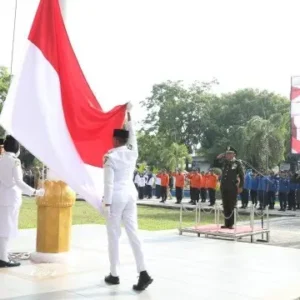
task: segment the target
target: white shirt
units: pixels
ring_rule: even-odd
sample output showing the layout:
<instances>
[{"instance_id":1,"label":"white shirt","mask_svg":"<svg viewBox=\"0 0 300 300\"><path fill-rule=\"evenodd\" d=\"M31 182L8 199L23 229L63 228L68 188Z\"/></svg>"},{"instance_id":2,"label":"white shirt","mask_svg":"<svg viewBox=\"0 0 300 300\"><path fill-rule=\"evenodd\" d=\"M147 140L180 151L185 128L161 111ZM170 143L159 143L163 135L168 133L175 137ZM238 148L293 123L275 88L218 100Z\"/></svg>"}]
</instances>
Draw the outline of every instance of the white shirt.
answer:
<instances>
[{"instance_id":1,"label":"white shirt","mask_svg":"<svg viewBox=\"0 0 300 300\"><path fill-rule=\"evenodd\" d=\"M156 185L161 185L161 178L156 177Z\"/></svg>"},{"instance_id":2,"label":"white shirt","mask_svg":"<svg viewBox=\"0 0 300 300\"><path fill-rule=\"evenodd\" d=\"M154 182L154 177L153 176L147 181L147 185L153 186Z\"/></svg>"},{"instance_id":3,"label":"white shirt","mask_svg":"<svg viewBox=\"0 0 300 300\"><path fill-rule=\"evenodd\" d=\"M140 176L139 187L145 187L146 183L146 179L143 175L141 178Z\"/></svg>"},{"instance_id":4,"label":"white shirt","mask_svg":"<svg viewBox=\"0 0 300 300\"><path fill-rule=\"evenodd\" d=\"M138 151L136 135L133 129L132 122L127 123L129 134L128 144L122 147L114 148L107 153L104 158L105 159L104 166L104 203L109 204L129 194L136 198L136 190L134 184L132 180L132 175L135 169L138 156Z\"/></svg>"},{"instance_id":5,"label":"white shirt","mask_svg":"<svg viewBox=\"0 0 300 300\"><path fill-rule=\"evenodd\" d=\"M14 153L6 152L0 157L0 206L20 206L22 202L22 193L31 196L35 190L23 181L23 176L22 172L21 163Z\"/></svg>"}]
</instances>

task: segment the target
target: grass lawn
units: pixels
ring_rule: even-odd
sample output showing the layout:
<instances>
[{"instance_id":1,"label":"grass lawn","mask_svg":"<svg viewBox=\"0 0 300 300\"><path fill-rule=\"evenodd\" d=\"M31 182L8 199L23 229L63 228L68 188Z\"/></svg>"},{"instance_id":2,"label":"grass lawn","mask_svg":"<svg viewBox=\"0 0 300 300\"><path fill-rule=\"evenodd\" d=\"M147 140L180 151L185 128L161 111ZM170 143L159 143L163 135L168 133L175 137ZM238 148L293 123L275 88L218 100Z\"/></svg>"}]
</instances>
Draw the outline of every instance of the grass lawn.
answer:
<instances>
[{"instance_id":1,"label":"grass lawn","mask_svg":"<svg viewBox=\"0 0 300 300\"><path fill-rule=\"evenodd\" d=\"M138 206L138 212L139 228L143 230L165 230L178 228L179 222L179 210L159 208L144 207ZM84 201L77 201L73 209L73 224L105 224L104 220L95 209L94 209ZM23 229L28 228L35 228L37 220L37 207L34 198L24 198L23 204L20 213L19 228ZM188 226L193 225L195 221L195 212L184 212L183 217L183 225ZM202 224L214 223L214 213L209 214L201 214ZM239 220L249 221L249 216L240 216ZM223 222L222 218L219 222Z\"/></svg>"}]
</instances>

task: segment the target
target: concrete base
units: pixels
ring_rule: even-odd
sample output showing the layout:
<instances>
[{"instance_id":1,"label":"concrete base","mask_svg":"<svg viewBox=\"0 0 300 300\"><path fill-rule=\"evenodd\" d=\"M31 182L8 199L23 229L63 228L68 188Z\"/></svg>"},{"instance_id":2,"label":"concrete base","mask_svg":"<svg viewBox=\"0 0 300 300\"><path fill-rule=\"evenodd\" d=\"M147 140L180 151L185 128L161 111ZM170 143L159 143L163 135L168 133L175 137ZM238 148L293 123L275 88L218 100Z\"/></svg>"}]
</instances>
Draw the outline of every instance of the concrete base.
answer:
<instances>
[{"instance_id":1,"label":"concrete base","mask_svg":"<svg viewBox=\"0 0 300 300\"><path fill-rule=\"evenodd\" d=\"M35 253L31 253L30 258L31 261L35 263L66 263L70 262L72 256L70 252L58 253L47 253L33 252Z\"/></svg>"}]
</instances>

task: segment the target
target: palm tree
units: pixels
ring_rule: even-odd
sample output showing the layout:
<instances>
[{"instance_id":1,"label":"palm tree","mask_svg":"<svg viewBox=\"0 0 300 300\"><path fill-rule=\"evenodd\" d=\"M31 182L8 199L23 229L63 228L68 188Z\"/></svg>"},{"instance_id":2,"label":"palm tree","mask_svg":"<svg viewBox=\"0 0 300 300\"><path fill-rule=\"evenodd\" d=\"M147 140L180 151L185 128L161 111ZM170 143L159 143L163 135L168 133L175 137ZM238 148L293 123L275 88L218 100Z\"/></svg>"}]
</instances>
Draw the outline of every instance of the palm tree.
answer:
<instances>
[{"instance_id":1,"label":"palm tree","mask_svg":"<svg viewBox=\"0 0 300 300\"><path fill-rule=\"evenodd\" d=\"M273 117L267 120L257 116L248 121L244 129L244 135L245 139L243 152L244 152L247 158L254 166L259 168L263 170L267 170L277 165L282 161L284 157L285 147L284 143L285 139L285 133L281 126L281 120L279 116Z\"/></svg>"},{"instance_id":2,"label":"palm tree","mask_svg":"<svg viewBox=\"0 0 300 300\"><path fill-rule=\"evenodd\" d=\"M167 147L162 151L161 156L165 167L172 171L176 171L175 170L179 165L184 166L187 158L189 161L191 158L188 152L186 145L174 143L172 143L170 147Z\"/></svg>"}]
</instances>

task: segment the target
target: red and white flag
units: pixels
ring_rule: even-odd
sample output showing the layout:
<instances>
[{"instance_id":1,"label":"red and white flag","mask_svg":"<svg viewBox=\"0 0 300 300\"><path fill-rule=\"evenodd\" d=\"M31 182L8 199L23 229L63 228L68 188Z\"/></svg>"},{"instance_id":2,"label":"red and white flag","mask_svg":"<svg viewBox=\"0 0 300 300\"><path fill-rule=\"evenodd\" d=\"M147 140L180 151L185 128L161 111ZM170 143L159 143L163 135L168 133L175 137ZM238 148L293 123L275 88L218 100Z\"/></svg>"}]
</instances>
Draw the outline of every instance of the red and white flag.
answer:
<instances>
[{"instance_id":1,"label":"red and white flag","mask_svg":"<svg viewBox=\"0 0 300 300\"><path fill-rule=\"evenodd\" d=\"M64 24L58 0L41 0L28 38L28 49L21 69L14 79L0 117L0 124L25 147L93 206L98 209L103 193L103 156L112 146L112 133L115 128L122 128L125 116L126 106L122 104L108 112L104 112L89 86L80 67L68 37Z\"/></svg>"},{"instance_id":2,"label":"red and white flag","mask_svg":"<svg viewBox=\"0 0 300 300\"><path fill-rule=\"evenodd\" d=\"M300 153L300 76L296 76L291 78L291 92L290 97L291 103L291 107L290 111L291 115L291 153L298 154Z\"/></svg>"}]
</instances>

